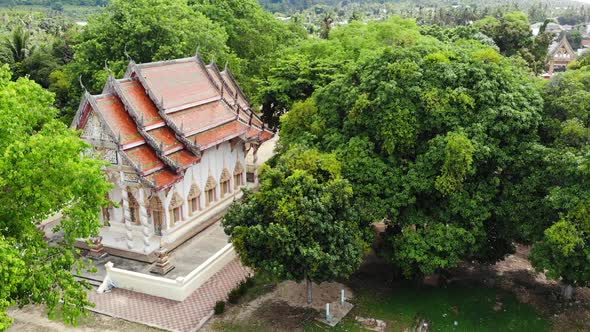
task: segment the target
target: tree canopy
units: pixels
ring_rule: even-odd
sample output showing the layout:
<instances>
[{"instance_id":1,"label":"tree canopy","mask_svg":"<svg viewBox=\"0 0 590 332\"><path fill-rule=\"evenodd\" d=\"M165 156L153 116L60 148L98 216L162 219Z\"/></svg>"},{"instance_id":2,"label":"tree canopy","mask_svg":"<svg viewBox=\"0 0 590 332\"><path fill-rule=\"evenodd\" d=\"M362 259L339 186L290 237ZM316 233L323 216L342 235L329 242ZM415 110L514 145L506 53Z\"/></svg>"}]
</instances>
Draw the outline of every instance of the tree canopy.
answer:
<instances>
[{"instance_id":1,"label":"tree canopy","mask_svg":"<svg viewBox=\"0 0 590 332\"><path fill-rule=\"evenodd\" d=\"M341 165L333 154L324 154L314 150L304 150L300 147L280 157L274 166L264 168L260 175L260 190L256 192L246 191L242 201L234 204L223 219L223 225L243 263L257 270L269 273L280 279L300 281L304 280L318 282L329 281L348 276L356 270L361 262L365 246L363 231L358 223L358 215L351 209L352 189L349 183L340 176Z\"/></svg>"},{"instance_id":2,"label":"tree canopy","mask_svg":"<svg viewBox=\"0 0 590 332\"><path fill-rule=\"evenodd\" d=\"M90 18L88 24L80 36L80 42L75 48L75 58L71 68L75 81L81 75L88 89L94 92L100 92L109 73L105 68L106 65L116 76L122 76L126 68L130 58L139 63L193 56L198 49L206 57L213 55L224 60L229 52L226 43L228 37L224 29L201 13L193 11L186 0L143 0L135 1L113 0L101 14Z\"/></svg>"},{"instance_id":3,"label":"tree canopy","mask_svg":"<svg viewBox=\"0 0 590 332\"><path fill-rule=\"evenodd\" d=\"M543 187L546 191L544 203L551 212L552 218L545 222L546 230L542 231L533 247L531 258L533 264L540 272L546 272L550 278L562 280L566 283L575 286L590 286L589 258L587 246L590 242L590 212L590 106L588 102L590 87L590 67L585 66L577 70L571 70L557 76L542 87L545 100L543 126L541 132L544 143L546 147L544 157L545 169Z\"/></svg>"},{"instance_id":4,"label":"tree canopy","mask_svg":"<svg viewBox=\"0 0 590 332\"><path fill-rule=\"evenodd\" d=\"M517 236L514 225L527 221L524 215L508 215L513 201L512 191L520 187L527 174L525 163L538 139L537 131L542 117L542 101L532 76L516 64L480 42L461 39L453 43L444 43L427 36L420 36L417 27L403 20L372 24L374 33L380 37L382 31L395 30L397 36L386 46L361 55L345 74L334 78L330 84L315 90L310 100L295 105L282 122L281 141L284 151L294 144L307 144L337 155L342 164L342 176L349 180L353 188L355 208L364 219L364 225L385 217L389 225L387 237L392 259L408 276L418 273L428 273L454 266L467 257L492 262L510 252L512 239ZM364 39L371 40L371 36L363 35Z\"/></svg>"},{"instance_id":5,"label":"tree canopy","mask_svg":"<svg viewBox=\"0 0 590 332\"><path fill-rule=\"evenodd\" d=\"M4 124L0 129L0 210L0 281L3 285L0 289L0 331L10 326L10 318L4 313L8 306L33 303L46 304L50 315L61 312L66 321L72 323L85 311L85 306L92 304L87 301L84 285L76 280L71 272L75 268L81 268L73 245L76 238L86 238L96 234L100 226L98 219L100 207L107 203L104 198L110 187L101 169L103 162L92 159L83 155L89 146L78 137L78 133L69 129L55 118L57 111L53 106L53 95L25 77L11 83L11 74L7 65L0 67L0 121ZM63 221L54 231L63 233L63 239L49 244L44 237L44 232L39 227L40 222L59 212L63 213Z\"/></svg>"}]
</instances>

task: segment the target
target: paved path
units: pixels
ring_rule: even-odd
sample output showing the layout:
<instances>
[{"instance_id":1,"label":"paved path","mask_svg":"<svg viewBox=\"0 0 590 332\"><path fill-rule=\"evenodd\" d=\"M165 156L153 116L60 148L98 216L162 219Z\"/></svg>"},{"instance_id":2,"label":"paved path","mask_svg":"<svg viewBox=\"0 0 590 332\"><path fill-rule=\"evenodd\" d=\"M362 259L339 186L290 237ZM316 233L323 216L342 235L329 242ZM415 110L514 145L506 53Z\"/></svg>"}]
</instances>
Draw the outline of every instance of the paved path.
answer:
<instances>
[{"instance_id":1,"label":"paved path","mask_svg":"<svg viewBox=\"0 0 590 332\"><path fill-rule=\"evenodd\" d=\"M250 273L248 269L243 267L236 258L212 277L202 286L195 291L185 300L180 302L121 289L113 289L110 293L99 294L94 291L89 295L89 299L96 304L94 311L111 316L171 331L186 332L197 330L212 316L215 303L220 300L225 300L228 292L232 289Z\"/></svg>"}]
</instances>

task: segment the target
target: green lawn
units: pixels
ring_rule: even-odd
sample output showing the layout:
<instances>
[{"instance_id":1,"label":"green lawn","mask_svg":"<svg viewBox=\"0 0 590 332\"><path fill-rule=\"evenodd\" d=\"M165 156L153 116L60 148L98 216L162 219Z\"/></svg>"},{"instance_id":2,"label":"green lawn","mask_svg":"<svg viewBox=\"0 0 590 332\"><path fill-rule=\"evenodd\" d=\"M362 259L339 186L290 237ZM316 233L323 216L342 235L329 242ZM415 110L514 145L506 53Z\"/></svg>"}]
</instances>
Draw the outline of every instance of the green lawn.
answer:
<instances>
[{"instance_id":1,"label":"green lawn","mask_svg":"<svg viewBox=\"0 0 590 332\"><path fill-rule=\"evenodd\" d=\"M531 331L539 332L550 330L550 321L539 315L531 306L519 303L513 295L500 290L478 286L459 285L440 288L417 288L410 284L399 286L387 291L357 290L357 297L354 302L356 307L340 325L332 329L328 329L313 321L308 321L305 326L305 331L361 331L353 320L355 315L385 320L393 331L400 331L414 324L415 317L419 316L431 321L431 331ZM502 310L496 312L493 308L497 301L502 303Z\"/></svg>"},{"instance_id":2,"label":"green lawn","mask_svg":"<svg viewBox=\"0 0 590 332\"><path fill-rule=\"evenodd\" d=\"M313 332L326 331L340 332L345 331L363 331L353 318L356 316L385 320L388 327L387 331L401 331L414 326L417 316L430 321L431 331L465 331L474 332L498 331L540 332L551 330L551 321L539 313L530 305L520 303L512 293L502 290L473 283L462 282L440 287L416 286L415 283L399 281L390 265L373 262L365 265L346 282L354 291L355 297L352 301L355 306L345 319L334 328L330 328L316 321L314 311L285 307L276 303L270 303L256 311L250 319L241 321L236 320L222 321L215 324L215 329L219 331L307 331ZM254 279L254 287L250 288L240 303L244 304L271 290L274 283L271 278L258 274ZM493 310L497 303L501 303L501 310Z\"/></svg>"}]
</instances>

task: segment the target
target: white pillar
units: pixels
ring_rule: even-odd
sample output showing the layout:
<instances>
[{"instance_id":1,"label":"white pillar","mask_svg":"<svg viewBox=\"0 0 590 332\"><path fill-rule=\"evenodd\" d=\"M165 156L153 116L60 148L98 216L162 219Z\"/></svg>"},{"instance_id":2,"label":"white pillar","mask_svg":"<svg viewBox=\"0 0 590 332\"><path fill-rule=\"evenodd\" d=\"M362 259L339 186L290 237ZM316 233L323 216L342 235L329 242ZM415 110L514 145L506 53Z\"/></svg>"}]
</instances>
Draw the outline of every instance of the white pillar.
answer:
<instances>
[{"instance_id":1,"label":"white pillar","mask_svg":"<svg viewBox=\"0 0 590 332\"><path fill-rule=\"evenodd\" d=\"M143 250L146 255L149 251L149 238L151 233L149 224L148 220L148 216L146 206L148 202L146 201L146 197L144 189L139 189L139 207L140 221L143 227L142 228L143 240L144 248Z\"/></svg>"},{"instance_id":2,"label":"white pillar","mask_svg":"<svg viewBox=\"0 0 590 332\"><path fill-rule=\"evenodd\" d=\"M129 199L126 185L124 183L124 176L122 171L121 173L121 182L120 184L122 188L123 213L123 221L125 225L126 233L127 247L131 250L133 247L133 238L131 222L131 215L129 207Z\"/></svg>"},{"instance_id":3,"label":"white pillar","mask_svg":"<svg viewBox=\"0 0 590 332\"><path fill-rule=\"evenodd\" d=\"M259 184L258 173L258 159L257 152L260 146L261 145L255 145L253 151L253 155L254 173L254 184L257 185Z\"/></svg>"}]
</instances>

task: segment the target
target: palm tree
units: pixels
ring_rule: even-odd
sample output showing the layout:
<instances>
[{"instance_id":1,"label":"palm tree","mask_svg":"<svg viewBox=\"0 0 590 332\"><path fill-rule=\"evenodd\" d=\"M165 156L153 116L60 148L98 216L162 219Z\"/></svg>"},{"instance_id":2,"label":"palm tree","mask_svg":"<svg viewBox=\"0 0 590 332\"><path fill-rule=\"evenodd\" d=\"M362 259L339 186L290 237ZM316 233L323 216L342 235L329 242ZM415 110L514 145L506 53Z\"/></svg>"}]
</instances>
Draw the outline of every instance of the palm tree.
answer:
<instances>
[{"instance_id":1,"label":"palm tree","mask_svg":"<svg viewBox=\"0 0 590 332\"><path fill-rule=\"evenodd\" d=\"M0 44L4 50L5 56L7 61L11 63L19 63L26 59L27 57L31 55L34 50L35 46L31 44L30 39L29 41L30 36L29 32L25 30L20 26L19 26L7 37Z\"/></svg>"}]
</instances>

